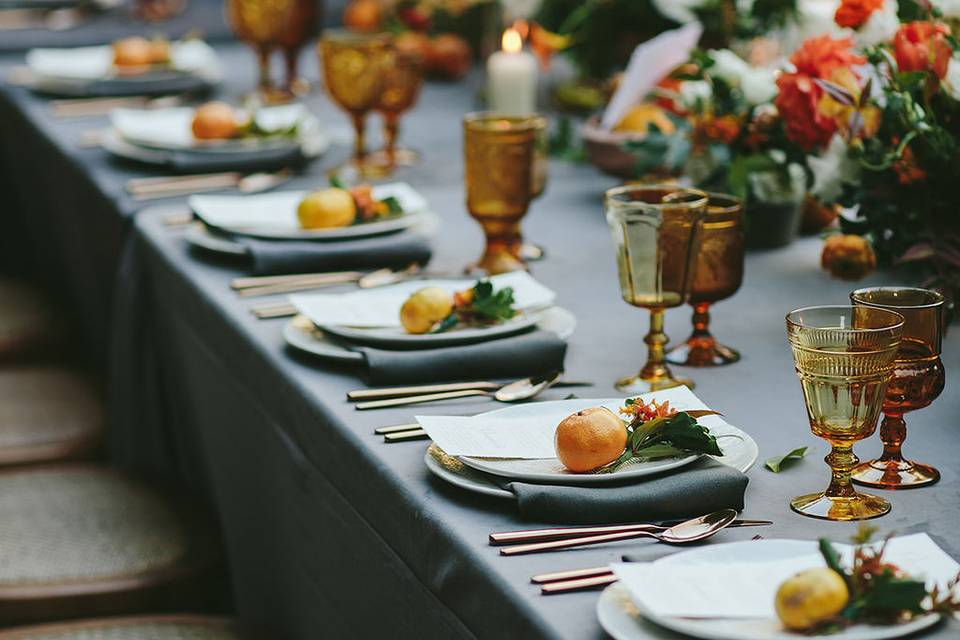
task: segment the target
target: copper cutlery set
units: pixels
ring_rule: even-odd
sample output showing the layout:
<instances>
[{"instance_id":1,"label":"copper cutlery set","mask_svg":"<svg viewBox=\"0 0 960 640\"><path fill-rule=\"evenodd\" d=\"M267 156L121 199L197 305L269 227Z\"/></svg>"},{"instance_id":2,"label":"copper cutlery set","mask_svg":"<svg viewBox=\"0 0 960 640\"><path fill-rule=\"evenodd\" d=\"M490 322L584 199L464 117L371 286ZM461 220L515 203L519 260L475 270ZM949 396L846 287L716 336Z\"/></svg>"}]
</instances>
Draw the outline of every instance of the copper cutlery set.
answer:
<instances>
[{"instance_id":1,"label":"copper cutlery set","mask_svg":"<svg viewBox=\"0 0 960 640\"><path fill-rule=\"evenodd\" d=\"M490 533L489 545L500 547L500 555L509 556L556 550L648 537L670 544L686 544L705 540L725 528L748 527L773 525L772 521L737 519L735 510L726 509L685 521L669 521L661 524L641 523L537 529ZM616 578L608 566L586 568L538 574L531 577L531 583L541 585L541 594L548 595L596 588L616 582Z\"/></svg>"}]
</instances>

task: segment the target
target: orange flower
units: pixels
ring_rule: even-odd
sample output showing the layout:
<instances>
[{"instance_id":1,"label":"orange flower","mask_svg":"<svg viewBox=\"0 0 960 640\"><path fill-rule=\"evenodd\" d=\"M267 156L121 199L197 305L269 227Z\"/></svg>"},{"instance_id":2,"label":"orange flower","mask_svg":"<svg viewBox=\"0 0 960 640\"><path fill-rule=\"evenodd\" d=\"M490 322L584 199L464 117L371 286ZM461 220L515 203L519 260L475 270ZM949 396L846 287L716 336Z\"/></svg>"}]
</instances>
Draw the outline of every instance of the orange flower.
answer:
<instances>
[{"instance_id":1,"label":"orange flower","mask_svg":"<svg viewBox=\"0 0 960 640\"><path fill-rule=\"evenodd\" d=\"M895 58L900 71L932 71L939 79L946 75L948 64L953 52L947 38L951 31L945 24L917 21L901 25L894 37L893 41Z\"/></svg>"},{"instance_id":2,"label":"orange flower","mask_svg":"<svg viewBox=\"0 0 960 640\"><path fill-rule=\"evenodd\" d=\"M648 404L638 398L635 398L628 401L620 410L621 414L631 416L641 422L645 422L660 417L667 417L677 414L677 409L670 407L670 401L659 403L652 399Z\"/></svg>"},{"instance_id":3,"label":"orange flower","mask_svg":"<svg viewBox=\"0 0 960 640\"><path fill-rule=\"evenodd\" d=\"M741 120L736 116L730 114L717 117L710 115L699 118L695 124L693 137L700 143L719 142L729 145L735 141L741 130Z\"/></svg>"},{"instance_id":4,"label":"orange flower","mask_svg":"<svg viewBox=\"0 0 960 640\"><path fill-rule=\"evenodd\" d=\"M781 74L777 81L779 93L774 103L784 120L788 137L807 151L826 145L838 127L835 114L825 113L820 109L820 102L825 93L813 80L820 79L829 80L856 65L866 63L865 59L852 51L853 41L849 38L834 39L827 34L806 40L790 59L797 71Z\"/></svg>"},{"instance_id":5,"label":"orange flower","mask_svg":"<svg viewBox=\"0 0 960 640\"><path fill-rule=\"evenodd\" d=\"M835 15L835 21L839 26L856 29L863 25L877 9L883 8L884 0L843 0L837 9Z\"/></svg>"},{"instance_id":6,"label":"orange flower","mask_svg":"<svg viewBox=\"0 0 960 640\"><path fill-rule=\"evenodd\" d=\"M829 271L833 277L844 280L859 280L873 271L876 267L876 256L870 243L863 237L851 234L838 234L828 237L825 241L821 257L821 264L822 268Z\"/></svg>"},{"instance_id":7,"label":"orange flower","mask_svg":"<svg viewBox=\"0 0 960 640\"><path fill-rule=\"evenodd\" d=\"M900 158L894 162L893 168L897 175L900 185L907 185L925 179L927 175L923 168L918 166L916 158L908 145L904 150ZM898 144L898 141L894 140L894 144Z\"/></svg>"}]
</instances>

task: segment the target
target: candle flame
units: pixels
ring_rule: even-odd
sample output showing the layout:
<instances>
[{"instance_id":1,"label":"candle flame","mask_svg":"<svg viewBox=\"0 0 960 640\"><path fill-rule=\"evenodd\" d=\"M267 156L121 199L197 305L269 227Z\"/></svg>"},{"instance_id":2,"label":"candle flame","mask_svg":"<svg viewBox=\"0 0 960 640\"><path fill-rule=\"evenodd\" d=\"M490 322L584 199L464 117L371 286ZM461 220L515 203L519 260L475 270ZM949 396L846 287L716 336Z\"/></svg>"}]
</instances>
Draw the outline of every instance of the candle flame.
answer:
<instances>
[{"instance_id":1,"label":"candle flame","mask_svg":"<svg viewBox=\"0 0 960 640\"><path fill-rule=\"evenodd\" d=\"M520 51L522 47L522 40L518 30L511 28L509 28L504 31L502 38L502 46L503 50L509 53L516 53Z\"/></svg>"}]
</instances>

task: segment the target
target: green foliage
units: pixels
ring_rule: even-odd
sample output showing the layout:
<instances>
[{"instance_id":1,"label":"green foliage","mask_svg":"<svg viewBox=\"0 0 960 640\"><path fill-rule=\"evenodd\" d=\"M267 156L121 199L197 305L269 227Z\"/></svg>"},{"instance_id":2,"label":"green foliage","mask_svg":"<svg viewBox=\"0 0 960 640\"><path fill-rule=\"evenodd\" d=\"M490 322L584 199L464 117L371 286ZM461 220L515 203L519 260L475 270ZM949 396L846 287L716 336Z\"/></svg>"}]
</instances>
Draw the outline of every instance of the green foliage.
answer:
<instances>
[{"instance_id":1,"label":"green foliage","mask_svg":"<svg viewBox=\"0 0 960 640\"><path fill-rule=\"evenodd\" d=\"M637 420L628 426L628 443L625 451L618 459L602 470L610 473L632 458L654 459L687 455L691 453L699 453L720 456L724 455L716 440L707 428L697 422L699 416L716 414L711 411L688 411L644 421Z\"/></svg>"},{"instance_id":2,"label":"green foliage","mask_svg":"<svg viewBox=\"0 0 960 640\"><path fill-rule=\"evenodd\" d=\"M492 283L488 280L481 280L474 285L473 292L473 299L469 309L472 314L485 321L497 323L513 318L517 312L513 307L514 301L514 295L512 287L505 287L499 290L495 291Z\"/></svg>"},{"instance_id":3,"label":"green foliage","mask_svg":"<svg viewBox=\"0 0 960 640\"><path fill-rule=\"evenodd\" d=\"M774 473L778 473L784 468L802 460L806 455L808 447L803 447L797 448L784 455L768 458L763 465L770 471Z\"/></svg>"}]
</instances>

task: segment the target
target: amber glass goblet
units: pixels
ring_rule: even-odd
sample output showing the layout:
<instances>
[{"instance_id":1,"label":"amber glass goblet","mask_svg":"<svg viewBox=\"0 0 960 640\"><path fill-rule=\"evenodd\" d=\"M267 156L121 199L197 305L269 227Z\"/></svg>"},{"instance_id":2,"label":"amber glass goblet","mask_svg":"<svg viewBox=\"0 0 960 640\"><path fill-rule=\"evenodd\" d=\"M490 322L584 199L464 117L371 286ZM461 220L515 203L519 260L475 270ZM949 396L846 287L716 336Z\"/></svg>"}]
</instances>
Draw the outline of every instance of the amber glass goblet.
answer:
<instances>
[{"instance_id":1,"label":"amber glass goblet","mask_svg":"<svg viewBox=\"0 0 960 640\"><path fill-rule=\"evenodd\" d=\"M875 431L904 327L903 315L883 309L854 306L825 306L800 309L786 315L786 326L797 374L800 380L811 429L815 435L829 442L833 450L824 458L831 470L831 482L825 492L800 496L791 501L791 508L802 515L829 520L851 520L878 517L890 511L890 504L882 498L857 492L851 483L851 474L858 461L852 450L854 443L868 437Z\"/></svg>"},{"instance_id":2,"label":"amber glass goblet","mask_svg":"<svg viewBox=\"0 0 960 640\"><path fill-rule=\"evenodd\" d=\"M901 448L906 436L906 424L902 414L926 407L942 393L945 382L945 373L940 357L944 298L940 293L924 289L905 287L877 287L856 290L849 295L854 305L887 309L901 314L905 319L903 337L893 365L893 376L889 384L883 404L884 417L879 430L884 449L880 458L863 463L854 469L852 481L868 486L885 489L903 489L920 487L934 483L940 478L939 472L931 466L904 459Z\"/></svg>"},{"instance_id":3,"label":"amber glass goblet","mask_svg":"<svg viewBox=\"0 0 960 640\"><path fill-rule=\"evenodd\" d=\"M537 115L514 116L485 112L466 114L464 121L465 178L467 207L472 217L479 222L485 235L485 250L479 261L468 267L467 271L479 270L491 275L527 268L521 254L522 239L520 222L526 214L536 187L536 143L545 127L545 119Z\"/></svg>"},{"instance_id":4,"label":"amber glass goblet","mask_svg":"<svg viewBox=\"0 0 960 640\"><path fill-rule=\"evenodd\" d=\"M277 42L284 56L285 78L284 84L280 89L280 97L291 97L309 90L309 84L298 75L299 55L304 46L319 34L321 27L323 15L323 7L322 0L287 0L289 6L283 26L278 35Z\"/></svg>"},{"instance_id":5,"label":"amber glass goblet","mask_svg":"<svg viewBox=\"0 0 960 640\"><path fill-rule=\"evenodd\" d=\"M702 191L667 185L628 185L608 190L605 195L605 213L614 239L622 297L628 304L650 310L650 328L644 340L648 347L647 361L638 375L622 378L615 385L624 393L640 393L684 385L694 387L691 381L675 377L666 365L664 348L669 340L663 329L664 309L682 305L687 301L693 276L699 244L700 229L708 201L708 195Z\"/></svg>"},{"instance_id":6,"label":"amber glass goblet","mask_svg":"<svg viewBox=\"0 0 960 640\"><path fill-rule=\"evenodd\" d=\"M693 308L693 332L685 342L669 350L665 359L672 364L699 367L721 366L737 362L741 355L735 350L719 343L709 331L710 305L732 296L741 286L744 268L744 249L743 208L740 200L730 195L711 193L701 232L701 243L690 293L690 304Z\"/></svg>"},{"instance_id":7,"label":"amber glass goblet","mask_svg":"<svg viewBox=\"0 0 960 640\"><path fill-rule=\"evenodd\" d=\"M389 38L381 35L368 35L339 31L325 34L321 39L319 48L325 86L332 100L348 113L355 130L354 149L350 164L359 178L374 178L383 176L383 167L369 158L365 143L365 117L378 103L384 84L385 71L389 68L393 52Z\"/></svg>"},{"instance_id":8,"label":"amber glass goblet","mask_svg":"<svg viewBox=\"0 0 960 640\"><path fill-rule=\"evenodd\" d=\"M403 148L398 148L399 121L403 113L413 107L418 97L423 81L423 62L416 56L400 51L394 50L390 56L384 76L384 83L375 109L381 113L384 121L384 148L376 153L373 161L383 166L385 172L390 173L397 166L414 166L418 159L416 152Z\"/></svg>"}]
</instances>

